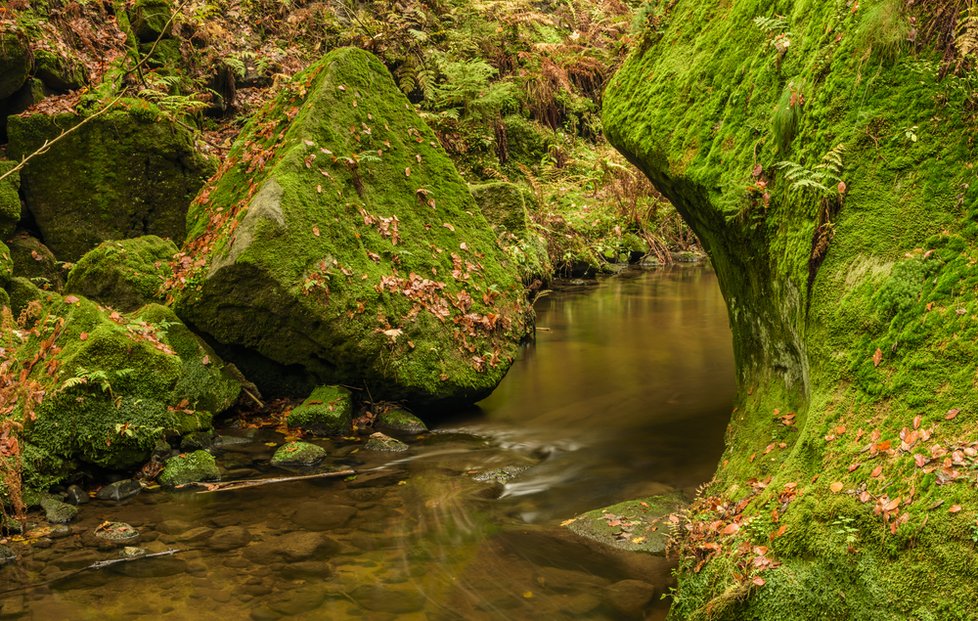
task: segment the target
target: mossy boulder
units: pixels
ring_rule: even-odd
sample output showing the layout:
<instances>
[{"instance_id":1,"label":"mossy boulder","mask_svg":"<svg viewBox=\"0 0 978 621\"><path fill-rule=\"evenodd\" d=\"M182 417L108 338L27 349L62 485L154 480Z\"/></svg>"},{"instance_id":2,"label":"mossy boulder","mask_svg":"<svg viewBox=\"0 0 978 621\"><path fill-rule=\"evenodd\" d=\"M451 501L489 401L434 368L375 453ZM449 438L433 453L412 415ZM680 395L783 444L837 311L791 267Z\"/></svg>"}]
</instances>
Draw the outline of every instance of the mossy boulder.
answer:
<instances>
[{"instance_id":1,"label":"mossy boulder","mask_svg":"<svg viewBox=\"0 0 978 621\"><path fill-rule=\"evenodd\" d=\"M306 468L315 466L321 463L328 455L327 451L322 447L306 442L297 441L287 443L279 447L273 455L270 462L272 466L289 469L296 468Z\"/></svg>"},{"instance_id":2,"label":"mossy boulder","mask_svg":"<svg viewBox=\"0 0 978 621\"><path fill-rule=\"evenodd\" d=\"M62 93L78 89L86 85L88 81L87 71L81 60L73 56L64 56L53 51L40 49L34 52L35 65L34 75L47 87L53 91Z\"/></svg>"},{"instance_id":3,"label":"mossy boulder","mask_svg":"<svg viewBox=\"0 0 978 621\"><path fill-rule=\"evenodd\" d=\"M165 281L172 275L171 260L178 250L174 242L155 236L145 236L126 240L104 242L84 255L72 268L68 275L65 291L78 294L121 311L132 311L152 302L163 302L161 292Z\"/></svg>"},{"instance_id":4,"label":"mossy boulder","mask_svg":"<svg viewBox=\"0 0 978 621\"><path fill-rule=\"evenodd\" d=\"M349 433L351 429L353 409L351 392L347 389L339 386L322 386L314 390L310 396L288 414L287 421L289 427L299 428L319 435L333 435Z\"/></svg>"},{"instance_id":5,"label":"mossy boulder","mask_svg":"<svg viewBox=\"0 0 978 621\"><path fill-rule=\"evenodd\" d=\"M33 66L32 55L26 37L16 32L5 32L0 34L0 99L5 99L17 91L26 81Z\"/></svg>"},{"instance_id":6,"label":"mossy boulder","mask_svg":"<svg viewBox=\"0 0 978 621\"><path fill-rule=\"evenodd\" d=\"M191 133L182 127L164 119L147 103L133 100L123 103L128 109L109 112L89 122L51 147L49 151L31 160L21 172L21 191L46 243L61 260L74 261L101 242L151 234L181 242L185 233L187 206L214 168L195 149ZM36 114L10 117L8 121L9 153L14 160L23 157L82 120L78 115L64 113L52 115Z\"/></svg>"},{"instance_id":7,"label":"mossy boulder","mask_svg":"<svg viewBox=\"0 0 978 621\"><path fill-rule=\"evenodd\" d=\"M171 18L176 8L167 0L135 0L129 12L129 19L133 32L142 43L151 43L162 37L169 36L171 28Z\"/></svg>"},{"instance_id":8,"label":"mossy boulder","mask_svg":"<svg viewBox=\"0 0 978 621\"><path fill-rule=\"evenodd\" d=\"M232 406L241 387L224 371L222 361L181 323L168 307L149 305L130 315L108 312L83 297L35 291L33 300L21 314L20 334L10 341L10 374L28 374L11 415L17 419L34 418L23 430L24 481L29 489L42 489L85 464L111 469L128 469L145 461L163 434L184 434L211 427L212 416Z\"/></svg>"},{"instance_id":9,"label":"mossy boulder","mask_svg":"<svg viewBox=\"0 0 978 621\"><path fill-rule=\"evenodd\" d=\"M532 195L524 188L514 183L499 181L470 185L469 188L482 213L494 228L508 231L518 236L524 235L529 225L528 202L532 202Z\"/></svg>"},{"instance_id":10,"label":"mossy boulder","mask_svg":"<svg viewBox=\"0 0 978 621\"><path fill-rule=\"evenodd\" d=\"M272 371L301 376L306 391L323 384L367 385L374 398L423 402L474 401L487 395L503 377L528 332L530 311L523 302L520 282L466 186L434 136L377 58L359 49L335 50L300 74L243 131L214 181L200 193L188 216L188 238L173 294L179 315L226 348L221 350L265 391L275 391L277 382L263 381Z\"/></svg>"},{"instance_id":11,"label":"mossy boulder","mask_svg":"<svg viewBox=\"0 0 978 621\"><path fill-rule=\"evenodd\" d=\"M417 434L427 432L428 428L422 420L413 414L402 409L396 408L379 413L375 422L375 426L379 429L396 434Z\"/></svg>"},{"instance_id":12,"label":"mossy boulder","mask_svg":"<svg viewBox=\"0 0 978 621\"><path fill-rule=\"evenodd\" d=\"M729 308L740 390L726 436L727 448L712 482L684 515L677 541L681 556L671 613L675 618L746 619L971 619L978 561L974 542L978 500L973 474L978 434L978 182L975 169L972 68L941 65L955 52L932 34L954 26L932 7L895 1L854 3L740 0L719 4L680 0L652 5L638 45L604 93L604 129L609 140L639 166L685 218L708 251Z\"/></svg>"},{"instance_id":13,"label":"mossy boulder","mask_svg":"<svg viewBox=\"0 0 978 621\"><path fill-rule=\"evenodd\" d=\"M192 483L212 481L220 481L221 474L213 455L204 450L198 450L191 453L185 453L172 457L166 461L164 468L158 479L161 485L168 487L176 487Z\"/></svg>"},{"instance_id":14,"label":"mossy boulder","mask_svg":"<svg viewBox=\"0 0 978 621\"><path fill-rule=\"evenodd\" d=\"M13 172L0 182L0 239L5 240L11 236L21 218L21 203L18 192L20 185L20 177L19 172ZM16 162L8 160L0 160L0 176L5 174L16 166Z\"/></svg>"},{"instance_id":15,"label":"mossy boulder","mask_svg":"<svg viewBox=\"0 0 978 621\"><path fill-rule=\"evenodd\" d=\"M61 291L64 285L64 271L62 265L47 246L36 238L26 233L20 233L9 240L8 245L13 263L13 276L26 278L39 287L46 290Z\"/></svg>"},{"instance_id":16,"label":"mossy boulder","mask_svg":"<svg viewBox=\"0 0 978 621\"><path fill-rule=\"evenodd\" d=\"M2 242L0 242L0 288L6 288L13 276L13 262L10 250L8 246Z\"/></svg>"},{"instance_id":17,"label":"mossy boulder","mask_svg":"<svg viewBox=\"0 0 978 621\"><path fill-rule=\"evenodd\" d=\"M584 513L564 522L563 525L582 537L622 550L644 552L664 557L667 544L672 532L669 517L687 504L682 495L677 492L621 502L614 505Z\"/></svg>"}]
</instances>

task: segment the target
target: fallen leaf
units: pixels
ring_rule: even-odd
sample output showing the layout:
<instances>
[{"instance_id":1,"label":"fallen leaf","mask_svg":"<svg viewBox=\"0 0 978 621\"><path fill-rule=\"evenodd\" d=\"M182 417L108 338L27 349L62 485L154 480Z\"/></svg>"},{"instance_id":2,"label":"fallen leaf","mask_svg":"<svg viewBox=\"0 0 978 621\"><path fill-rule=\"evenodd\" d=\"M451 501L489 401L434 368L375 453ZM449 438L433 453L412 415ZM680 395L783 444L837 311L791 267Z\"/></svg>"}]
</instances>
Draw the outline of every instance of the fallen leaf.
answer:
<instances>
[{"instance_id":1,"label":"fallen leaf","mask_svg":"<svg viewBox=\"0 0 978 621\"><path fill-rule=\"evenodd\" d=\"M312 231L315 237L320 237L320 230L318 226L313 226Z\"/></svg>"},{"instance_id":2,"label":"fallen leaf","mask_svg":"<svg viewBox=\"0 0 978 621\"><path fill-rule=\"evenodd\" d=\"M77 303L79 300L78 296L72 295L68 295L64 297L64 302L70 305L73 304Z\"/></svg>"},{"instance_id":3,"label":"fallen leaf","mask_svg":"<svg viewBox=\"0 0 978 621\"><path fill-rule=\"evenodd\" d=\"M948 410L948 411L945 416L945 420L952 420L957 417L958 413L959 415L960 410L956 408ZM67 302L67 297L66 300Z\"/></svg>"},{"instance_id":4,"label":"fallen leaf","mask_svg":"<svg viewBox=\"0 0 978 621\"><path fill-rule=\"evenodd\" d=\"M81 332L79 335L79 339L82 341L86 341L90 335L86 332Z\"/></svg>"},{"instance_id":5,"label":"fallen leaf","mask_svg":"<svg viewBox=\"0 0 978 621\"><path fill-rule=\"evenodd\" d=\"M875 368L880 365L883 356L881 348L877 348L872 358L873 363Z\"/></svg>"},{"instance_id":6,"label":"fallen leaf","mask_svg":"<svg viewBox=\"0 0 978 621\"><path fill-rule=\"evenodd\" d=\"M919 428L921 424L922 420L922 416L918 415L913 419L913 427L915 430Z\"/></svg>"},{"instance_id":7,"label":"fallen leaf","mask_svg":"<svg viewBox=\"0 0 978 621\"><path fill-rule=\"evenodd\" d=\"M411 175L411 169L410 167L406 167L405 170L405 175L406 177L410 177Z\"/></svg>"},{"instance_id":8,"label":"fallen leaf","mask_svg":"<svg viewBox=\"0 0 978 621\"><path fill-rule=\"evenodd\" d=\"M843 490L844 485L842 482L836 481L836 482L831 483L830 488L833 493L838 493Z\"/></svg>"},{"instance_id":9,"label":"fallen leaf","mask_svg":"<svg viewBox=\"0 0 978 621\"><path fill-rule=\"evenodd\" d=\"M882 471L882 465L878 465L877 467L873 469L871 473L871 477L876 478L877 478L881 475Z\"/></svg>"},{"instance_id":10,"label":"fallen leaf","mask_svg":"<svg viewBox=\"0 0 978 621\"><path fill-rule=\"evenodd\" d=\"M767 583L765 581L762 577L758 576L757 576L752 579L752 583L759 587L763 586Z\"/></svg>"},{"instance_id":11,"label":"fallen leaf","mask_svg":"<svg viewBox=\"0 0 978 621\"><path fill-rule=\"evenodd\" d=\"M957 504L953 504L949 509L949 513L954 514L960 512L962 509L961 505Z\"/></svg>"}]
</instances>

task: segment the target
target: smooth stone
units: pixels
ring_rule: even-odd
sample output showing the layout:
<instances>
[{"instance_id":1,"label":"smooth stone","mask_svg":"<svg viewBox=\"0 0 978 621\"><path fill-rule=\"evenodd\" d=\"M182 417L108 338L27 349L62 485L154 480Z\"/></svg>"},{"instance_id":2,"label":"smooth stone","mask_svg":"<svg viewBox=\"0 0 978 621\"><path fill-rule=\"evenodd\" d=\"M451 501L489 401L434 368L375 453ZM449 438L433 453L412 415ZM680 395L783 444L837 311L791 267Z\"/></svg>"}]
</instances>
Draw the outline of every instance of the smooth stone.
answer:
<instances>
[{"instance_id":1,"label":"smooth stone","mask_svg":"<svg viewBox=\"0 0 978 621\"><path fill-rule=\"evenodd\" d=\"M197 527L184 532L176 536L176 541L183 543L191 543L203 541L213 536L215 530L205 527Z\"/></svg>"},{"instance_id":2,"label":"smooth stone","mask_svg":"<svg viewBox=\"0 0 978 621\"><path fill-rule=\"evenodd\" d=\"M305 505L299 507L289 518L291 523L305 531L327 531L343 527L350 522L357 513L357 508L346 505L331 505L315 506Z\"/></svg>"},{"instance_id":3,"label":"smooth stone","mask_svg":"<svg viewBox=\"0 0 978 621\"><path fill-rule=\"evenodd\" d=\"M268 602L268 607L273 611L289 616L302 614L319 608L326 599L328 594L318 583L288 589L274 600Z\"/></svg>"},{"instance_id":4,"label":"smooth stone","mask_svg":"<svg viewBox=\"0 0 978 621\"><path fill-rule=\"evenodd\" d=\"M70 535L72 531L67 525L61 524L56 524L51 527L49 531L48 536L53 539L61 539L66 537Z\"/></svg>"},{"instance_id":5,"label":"smooth stone","mask_svg":"<svg viewBox=\"0 0 978 621\"><path fill-rule=\"evenodd\" d=\"M325 579L331 577L334 573L334 569L333 564L328 561L312 561L303 561L285 564L279 572L282 576L288 579L303 579L308 578Z\"/></svg>"},{"instance_id":6,"label":"smooth stone","mask_svg":"<svg viewBox=\"0 0 978 621\"><path fill-rule=\"evenodd\" d=\"M221 552L242 548L248 544L252 538L250 532L242 526L228 526L215 531L208 541L207 546L210 550Z\"/></svg>"},{"instance_id":7,"label":"smooth stone","mask_svg":"<svg viewBox=\"0 0 978 621\"><path fill-rule=\"evenodd\" d=\"M181 440L180 447L181 451L186 452L209 449L214 443L214 434L210 431L199 431L192 432L184 436Z\"/></svg>"},{"instance_id":8,"label":"smooth stone","mask_svg":"<svg viewBox=\"0 0 978 621\"><path fill-rule=\"evenodd\" d=\"M83 488L78 485L70 485L66 491L66 501L75 505L87 504L91 499L87 492Z\"/></svg>"},{"instance_id":9,"label":"smooth stone","mask_svg":"<svg viewBox=\"0 0 978 621\"><path fill-rule=\"evenodd\" d=\"M632 579L626 579L615 583L607 587L607 598L610 605L624 617L641 618L645 608L652 599L656 592L656 588L651 584L643 581Z\"/></svg>"},{"instance_id":10,"label":"smooth stone","mask_svg":"<svg viewBox=\"0 0 978 621\"><path fill-rule=\"evenodd\" d=\"M419 611L424 607L425 599L424 595L416 590L389 588L381 585L371 584L363 584L354 589L349 595L363 608L371 611L401 614Z\"/></svg>"},{"instance_id":11,"label":"smooth stone","mask_svg":"<svg viewBox=\"0 0 978 621\"><path fill-rule=\"evenodd\" d=\"M46 497L41 500L41 506L44 510L47 521L53 524L64 524L74 520L79 511L78 507L61 501L51 497Z\"/></svg>"},{"instance_id":12,"label":"smooth stone","mask_svg":"<svg viewBox=\"0 0 978 621\"><path fill-rule=\"evenodd\" d=\"M160 521L155 527L155 529L160 532L165 534L174 535L190 530L193 526L188 522L176 519Z\"/></svg>"},{"instance_id":13,"label":"smooth stone","mask_svg":"<svg viewBox=\"0 0 978 621\"><path fill-rule=\"evenodd\" d=\"M243 553L245 557L255 563L266 565L278 562L295 562L313 559L323 559L333 555L338 551L340 546L335 540L317 533L299 532L290 532L283 535L268 538L264 541L250 545L244 549Z\"/></svg>"},{"instance_id":14,"label":"smooth stone","mask_svg":"<svg viewBox=\"0 0 978 621\"><path fill-rule=\"evenodd\" d=\"M127 523L121 522L105 522L95 530L95 537L106 542L116 544L124 544L134 542L139 539L139 531Z\"/></svg>"},{"instance_id":15,"label":"smooth stone","mask_svg":"<svg viewBox=\"0 0 978 621\"><path fill-rule=\"evenodd\" d=\"M379 432L372 433L364 446L365 450L385 452L403 452L409 450L408 444Z\"/></svg>"},{"instance_id":16,"label":"smooth stone","mask_svg":"<svg viewBox=\"0 0 978 621\"><path fill-rule=\"evenodd\" d=\"M428 428L422 420L413 414L404 410L399 409L395 409L379 414L375 423L376 428L390 432L402 434L418 434L427 432Z\"/></svg>"},{"instance_id":17,"label":"smooth stone","mask_svg":"<svg viewBox=\"0 0 978 621\"><path fill-rule=\"evenodd\" d=\"M122 558L129 559L138 558L146 555L146 551L144 548L133 546L125 546L122 550L120 556Z\"/></svg>"},{"instance_id":18,"label":"smooth stone","mask_svg":"<svg viewBox=\"0 0 978 621\"><path fill-rule=\"evenodd\" d=\"M101 500L116 501L121 501L132 497L138 494L142 491L141 485L136 481L132 479L124 479L107 485L103 487L97 492L96 497Z\"/></svg>"},{"instance_id":19,"label":"smooth stone","mask_svg":"<svg viewBox=\"0 0 978 621\"><path fill-rule=\"evenodd\" d=\"M2 566L11 563L17 559L17 556L10 547L0 544L0 566Z\"/></svg>"}]
</instances>

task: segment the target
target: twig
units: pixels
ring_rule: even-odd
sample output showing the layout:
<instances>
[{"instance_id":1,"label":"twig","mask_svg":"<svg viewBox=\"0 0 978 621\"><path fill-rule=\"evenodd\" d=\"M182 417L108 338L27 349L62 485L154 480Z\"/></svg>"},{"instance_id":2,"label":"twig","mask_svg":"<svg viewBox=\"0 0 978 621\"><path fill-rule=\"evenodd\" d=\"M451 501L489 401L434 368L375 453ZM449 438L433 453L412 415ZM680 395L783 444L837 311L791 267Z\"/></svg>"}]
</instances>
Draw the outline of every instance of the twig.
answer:
<instances>
[{"instance_id":1,"label":"twig","mask_svg":"<svg viewBox=\"0 0 978 621\"><path fill-rule=\"evenodd\" d=\"M150 558L174 555L182 551L178 549L171 549L164 551L126 558L112 559L95 562L88 566L77 569L43 582L17 586L4 590L0 590L0 595L4 595L21 591L47 586L89 570L99 570L116 564Z\"/></svg>"},{"instance_id":2,"label":"twig","mask_svg":"<svg viewBox=\"0 0 978 621\"><path fill-rule=\"evenodd\" d=\"M194 486L198 486L206 488L195 492L201 494L257 487L272 484L323 478L332 478L348 476L356 474L351 468L342 470L303 475L234 481L222 483L190 483L183 486L178 486L178 489Z\"/></svg>"}]
</instances>

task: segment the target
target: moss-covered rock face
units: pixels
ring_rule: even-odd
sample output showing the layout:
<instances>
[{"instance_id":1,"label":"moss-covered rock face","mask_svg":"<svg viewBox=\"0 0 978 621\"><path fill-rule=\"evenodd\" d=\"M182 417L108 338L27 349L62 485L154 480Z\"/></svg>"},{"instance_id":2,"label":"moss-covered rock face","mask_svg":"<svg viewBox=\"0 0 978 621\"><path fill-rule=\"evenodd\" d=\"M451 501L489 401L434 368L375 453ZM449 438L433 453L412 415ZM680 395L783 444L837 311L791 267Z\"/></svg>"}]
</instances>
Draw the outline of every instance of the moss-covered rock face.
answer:
<instances>
[{"instance_id":1,"label":"moss-covered rock face","mask_svg":"<svg viewBox=\"0 0 978 621\"><path fill-rule=\"evenodd\" d=\"M62 265L50 250L38 239L26 233L20 233L9 240L9 248L13 263L13 276L26 278L39 287L48 290L61 291L64 285L64 276Z\"/></svg>"},{"instance_id":2,"label":"moss-covered rock face","mask_svg":"<svg viewBox=\"0 0 978 621\"><path fill-rule=\"evenodd\" d=\"M82 295L107 306L123 311L135 310L149 303L164 301L161 292L164 282L173 274L170 262L178 250L172 241L153 236L145 236L128 240L104 242L84 255L72 268L68 275L65 292Z\"/></svg>"},{"instance_id":3,"label":"moss-covered rock face","mask_svg":"<svg viewBox=\"0 0 978 621\"><path fill-rule=\"evenodd\" d=\"M36 50L35 55L35 67L34 74L45 86L56 92L62 93L80 88L88 82L87 72L83 63L78 59L71 56L63 56L50 50Z\"/></svg>"},{"instance_id":4,"label":"moss-covered rock face","mask_svg":"<svg viewBox=\"0 0 978 621\"><path fill-rule=\"evenodd\" d=\"M198 450L191 453L180 454L167 460L163 470L159 477L160 484L167 487L175 487L191 483L211 481L219 481L221 477L220 471L213 455L204 450Z\"/></svg>"},{"instance_id":5,"label":"moss-covered rock face","mask_svg":"<svg viewBox=\"0 0 978 621\"><path fill-rule=\"evenodd\" d=\"M375 425L378 429L397 434L415 434L427 432L428 429L424 422L416 416L402 409L392 409L378 414Z\"/></svg>"},{"instance_id":6,"label":"moss-covered rock face","mask_svg":"<svg viewBox=\"0 0 978 621\"><path fill-rule=\"evenodd\" d=\"M0 99L7 98L18 90L26 81L32 68L32 57L28 43L25 37L15 32L0 33Z\"/></svg>"},{"instance_id":7,"label":"moss-covered rock face","mask_svg":"<svg viewBox=\"0 0 978 621\"><path fill-rule=\"evenodd\" d=\"M9 248L0 241L0 287L5 289L13 276L13 262Z\"/></svg>"},{"instance_id":8,"label":"moss-covered rock face","mask_svg":"<svg viewBox=\"0 0 978 621\"><path fill-rule=\"evenodd\" d=\"M842 2L737 0L719 4L681 0L650 4L643 41L607 89L604 112L606 134L681 211L711 254L731 314L741 391L728 434L728 448L713 484L693 508L673 613L676 618L755 619L972 619L973 576L978 566L973 544L978 497L971 474L978 424L976 309L978 206L969 77L940 76L940 54L922 34L910 50L907 32L928 32L934 13L898 1Z\"/></svg>"},{"instance_id":9,"label":"moss-covered rock face","mask_svg":"<svg viewBox=\"0 0 978 621\"><path fill-rule=\"evenodd\" d=\"M528 330L528 310L523 303L521 286L464 183L433 135L375 57L357 49L336 50L295 78L280 96L254 118L236 143L215 181L199 195L188 217L189 236L173 282L177 311L184 319L219 342L251 353L233 360L265 390L258 358L281 371L297 370L307 378L306 390L321 384L367 385L375 399L474 401L486 395L503 377Z\"/></svg>"},{"instance_id":10,"label":"moss-covered rock face","mask_svg":"<svg viewBox=\"0 0 978 621\"><path fill-rule=\"evenodd\" d=\"M129 19L134 33L141 43L151 43L164 36L169 35L171 17L174 11L173 5L167 0L136 0L129 11Z\"/></svg>"},{"instance_id":11,"label":"moss-covered rock face","mask_svg":"<svg viewBox=\"0 0 978 621\"><path fill-rule=\"evenodd\" d=\"M470 190L483 215L490 224L497 229L501 228L516 235L521 235L525 233L529 224L529 215L527 209L527 202L532 200L532 195L528 196L529 192L516 184L508 182L498 181L471 185Z\"/></svg>"},{"instance_id":12,"label":"moss-covered rock face","mask_svg":"<svg viewBox=\"0 0 978 621\"><path fill-rule=\"evenodd\" d=\"M228 408L236 400L240 385L223 370L223 362L178 320L168 308L152 304L129 316L107 311L85 298L36 291L34 300L21 305L19 330L4 338L9 363L3 371L26 381L18 381L13 412L8 413L16 420L27 420L23 432L24 481L28 489L44 489L84 463L112 469L131 468L148 458L154 445L164 433L183 434L211 427L212 416ZM9 315L4 322L14 322Z\"/></svg>"},{"instance_id":13,"label":"moss-covered rock face","mask_svg":"<svg viewBox=\"0 0 978 621\"><path fill-rule=\"evenodd\" d=\"M274 466L289 469L313 467L321 463L328 455L327 451L321 447L307 442L296 441L287 443L278 448L273 455L270 463Z\"/></svg>"},{"instance_id":14,"label":"moss-covered rock face","mask_svg":"<svg viewBox=\"0 0 978 621\"><path fill-rule=\"evenodd\" d=\"M287 416L287 425L322 435L329 435L349 433L351 429L353 409L351 392L347 389L339 386L325 386L316 388L304 402L293 409Z\"/></svg>"},{"instance_id":15,"label":"moss-covered rock face","mask_svg":"<svg viewBox=\"0 0 978 621\"><path fill-rule=\"evenodd\" d=\"M57 143L46 153L33 159L21 172L22 193L46 243L60 260L73 261L103 241L151 234L181 242L184 238L187 207L213 169L195 150L191 134L181 127L160 119L142 101L127 102L129 109L110 112L90 122ZM9 153L16 160L31 153L66 129L74 126L82 119L72 114L29 114L8 120Z\"/></svg>"},{"instance_id":16,"label":"moss-covered rock face","mask_svg":"<svg viewBox=\"0 0 978 621\"><path fill-rule=\"evenodd\" d=\"M0 182L0 238L5 240L14 233L15 228L21 217L21 204L18 192L20 185L20 179L19 172L13 172ZM5 160L0 160L0 176L6 173L16 166L16 162Z\"/></svg>"}]
</instances>

